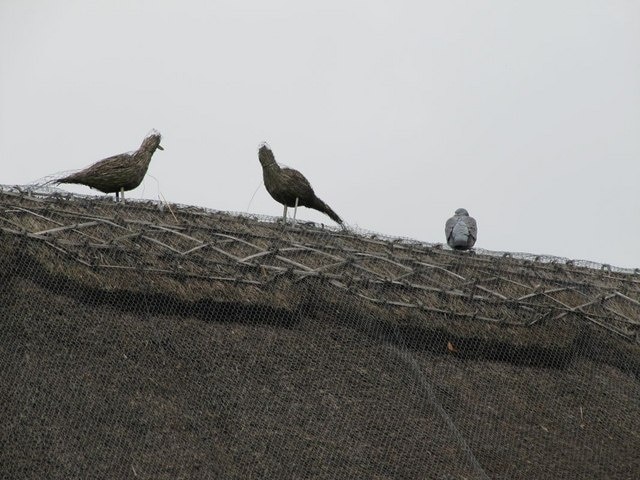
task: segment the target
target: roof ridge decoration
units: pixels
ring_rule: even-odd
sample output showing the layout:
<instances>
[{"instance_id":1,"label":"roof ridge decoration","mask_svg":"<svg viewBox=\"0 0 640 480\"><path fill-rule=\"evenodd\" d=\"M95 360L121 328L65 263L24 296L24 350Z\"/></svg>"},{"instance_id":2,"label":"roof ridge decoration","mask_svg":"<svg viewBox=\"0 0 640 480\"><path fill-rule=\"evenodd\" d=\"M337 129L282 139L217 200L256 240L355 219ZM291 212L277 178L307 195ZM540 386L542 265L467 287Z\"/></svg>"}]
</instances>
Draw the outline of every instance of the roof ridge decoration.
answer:
<instances>
[{"instance_id":1,"label":"roof ridge decoration","mask_svg":"<svg viewBox=\"0 0 640 480\"><path fill-rule=\"evenodd\" d=\"M410 315L436 314L483 321L494 324L531 327L543 321L557 322L570 317L578 317L614 335L632 341L637 339L640 325L640 272L552 257L480 251L474 254L455 252L439 246L405 239L393 239L369 233L365 235L303 223L285 231L269 217L236 215L177 205L169 213L156 203L142 200L119 206L105 199L74 195L70 197L2 187L0 191L0 234L17 242L27 240L43 255L56 255L45 262L53 269L60 268L60 257L92 271L101 282L105 272L141 272L179 280L172 288L180 282L191 281L217 285L216 296L235 298L234 285L242 285L267 302L274 284L285 280L296 286L318 281L327 288L376 307L400 309Z\"/></svg>"}]
</instances>

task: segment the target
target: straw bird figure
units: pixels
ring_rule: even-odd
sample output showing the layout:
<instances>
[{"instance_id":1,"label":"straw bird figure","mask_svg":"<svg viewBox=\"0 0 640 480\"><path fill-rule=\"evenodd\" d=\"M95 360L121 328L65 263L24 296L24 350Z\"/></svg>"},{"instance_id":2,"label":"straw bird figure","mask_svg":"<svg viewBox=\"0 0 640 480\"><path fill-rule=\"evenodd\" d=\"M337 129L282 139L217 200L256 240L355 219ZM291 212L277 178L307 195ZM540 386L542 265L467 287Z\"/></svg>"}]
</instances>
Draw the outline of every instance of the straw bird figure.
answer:
<instances>
[{"instance_id":1,"label":"straw bird figure","mask_svg":"<svg viewBox=\"0 0 640 480\"><path fill-rule=\"evenodd\" d=\"M472 248L476 241L477 235L477 224L475 219L470 216L465 208L460 208L455 211L455 215L447 220L445 227L445 232L448 245L453 249L462 250L467 250Z\"/></svg>"},{"instance_id":2,"label":"straw bird figure","mask_svg":"<svg viewBox=\"0 0 640 480\"><path fill-rule=\"evenodd\" d=\"M138 150L109 157L94 164L85 169L71 175L56 180L57 183L82 184L98 190L104 193L115 193L117 202L120 194L124 201L124 191L132 190L139 186L145 176L152 157L156 149L165 150L160 146L161 134L153 129L144 139Z\"/></svg>"},{"instance_id":3,"label":"straw bird figure","mask_svg":"<svg viewBox=\"0 0 640 480\"><path fill-rule=\"evenodd\" d=\"M287 213L287 207L294 207L294 214L293 221L295 225L296 214L298 206L303 206L317 210L326 214L333 220L342 226L343 220L325 203L315 195L314 191L309 182L300 172L294 169L283 167L277 164L272 150L264 143L259 149L258 157L262 167L264 184L267 190L274 200L284 205L283 221L286 223Z\"/></svg>"}]
</instances>

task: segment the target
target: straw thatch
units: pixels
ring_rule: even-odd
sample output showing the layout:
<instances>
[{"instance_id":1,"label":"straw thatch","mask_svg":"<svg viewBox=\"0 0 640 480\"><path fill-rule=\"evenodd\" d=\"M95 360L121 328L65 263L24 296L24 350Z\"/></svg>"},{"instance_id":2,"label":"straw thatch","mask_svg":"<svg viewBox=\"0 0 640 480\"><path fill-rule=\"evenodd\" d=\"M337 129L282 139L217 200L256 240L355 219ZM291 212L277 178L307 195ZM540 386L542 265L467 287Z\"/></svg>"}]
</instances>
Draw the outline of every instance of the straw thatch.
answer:
<instances>
[{"instance_id":1,"label":"straw thatch","mask_svg":"<svg viewBox=\"0 0 640 480\"><path fill-rule=\"evenodd\" d=\"M484 252L461 253L436 245L337 231L307 224L284 230L271 220L141 201L119 206L103 199L22 193L6 188L0 192L0 332L0 380L5 387L2 398L0 463L4 476L18 478L470 478L629 478L638 469L640 370L640 272L554 258Z\"/></svg>"},{"instance_id":2,"label":"straw thatch","mask_svg":"<svg viewBox=\"0 0 640 480\"><path fill-rule=\"evenodd\" d=\"M124 209L99 199L39 198L6 191L1 195L5 211L1 219L2 246L8 257L19 257L37 266L44 275L64 278L78 288L166 296L181 302L215 301L265 305L295 311L301 294L311 290L327 291L326 302L331 305L337 298L364 312L395 318L398 324L410 328L440 328L481 337L488 331L512 342L527 341L541 322L562 330L573 321L591 324L614 335L634 341L640 308L640 275L636 272L616 272L605 266L590 268L554 259L517 258L492 254L464 254L433 245L341 232L304 225L284 232L271 221L183 207L166 208L153 203L137 202ZM561 342L577 330L572 324L563 335L552 335L549 342Z\"/></svg>"}]
</instances>

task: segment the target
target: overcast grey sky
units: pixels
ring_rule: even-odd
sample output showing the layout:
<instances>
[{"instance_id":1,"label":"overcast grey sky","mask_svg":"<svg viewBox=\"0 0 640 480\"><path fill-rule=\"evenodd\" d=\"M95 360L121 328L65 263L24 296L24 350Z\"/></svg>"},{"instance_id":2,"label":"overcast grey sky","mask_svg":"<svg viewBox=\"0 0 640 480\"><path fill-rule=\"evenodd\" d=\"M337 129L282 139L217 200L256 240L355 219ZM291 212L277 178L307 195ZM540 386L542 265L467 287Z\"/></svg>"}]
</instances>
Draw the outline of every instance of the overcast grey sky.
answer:
<instances>
[{"instance_id":1,"label":"overcast grey sky","mask_svg":"<svg viewBox=\"0 0 640 480\"><path fill-rule=\"evenodd\" d=\"M477 247L588 259L624 267L640 267L640 2L635 0L441 1L292 1L138 1L0 0L0 184L24 184L51 173L81 168L110 155L137 148L151 127L162 132L165 151L156 152L149 170L150 177L127 197L157 199L160 192L169 201L243 213L262 178L256 150L260 141L268 141L279 162L303 171L321 197L352 226L432 242L444 242L444 223L457 207L465 207L478 221L479 235ZM248 211L279 216L282 209L261 186ZM327 216L302 208L297 217L332 224ZM71 191L99 194L84 187L63 186Z\"/></svg>"}]
</instances>

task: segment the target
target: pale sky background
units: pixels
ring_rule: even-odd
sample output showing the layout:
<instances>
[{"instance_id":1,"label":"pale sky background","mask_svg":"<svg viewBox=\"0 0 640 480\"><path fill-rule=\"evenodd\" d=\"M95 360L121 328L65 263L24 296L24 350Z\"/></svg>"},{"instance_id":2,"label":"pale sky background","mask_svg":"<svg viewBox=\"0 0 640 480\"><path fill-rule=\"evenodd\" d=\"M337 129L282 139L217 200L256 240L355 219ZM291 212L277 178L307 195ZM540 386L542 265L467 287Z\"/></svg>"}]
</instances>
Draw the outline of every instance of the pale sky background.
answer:
<instances>
[{"instance_id":1,"label":"pale sky background","mask_svg":"<svg viewBox=\"0 0 640 480\"><path fill-rule=\"evenodd\" d=\"M127 197L157 199L160 191L168 201L243 213L263 177L256 153L260 141L268 141L279 162L303 171L321 197L351 226L431 242L444 242L444 223L457 207L466 207L479 223L478 247L591 260L623 267L640 267L640 2L636 0L372 1L325 0L319 1L138 1L0 0L0 184L25 184L52 173L82 168L107 156L136 149L151 127L162 132L164 149L153 156L148 178ZM281 215L282 209L261 186L247 211L258 214ZM297 217L334 225L327 216L302 208ZM85 187L63 186L73 192L100 194Z\"/></svg>"}]
</instances>

